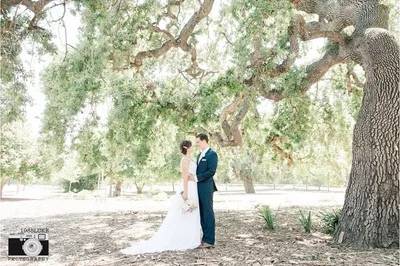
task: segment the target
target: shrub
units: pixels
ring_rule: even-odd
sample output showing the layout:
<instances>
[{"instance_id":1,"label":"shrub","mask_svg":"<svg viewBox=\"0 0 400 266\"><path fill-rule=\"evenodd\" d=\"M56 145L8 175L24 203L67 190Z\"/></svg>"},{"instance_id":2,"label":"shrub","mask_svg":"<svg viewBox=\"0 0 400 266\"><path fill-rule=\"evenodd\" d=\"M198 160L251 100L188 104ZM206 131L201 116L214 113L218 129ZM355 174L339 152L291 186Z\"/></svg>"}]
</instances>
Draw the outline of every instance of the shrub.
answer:
<instances>
[{"instance_id":1,"label":"shrub","mask_svg":"<svg viewBox=\"0 0 400 266\"><path fill-rule=\"evenodd\" d=\"M98 175L96 174L91 174L93 175L84 176L80 176L77 182L72 182L68 180L64 179L62 181L62 186L64 190L64 192L68 192L70 188L72 193L73 192L77 193L83 190L93 190L95 189L97 185Z\"/></svg>"},{"instance_id":2,"label":"shrub","mask_svg":"<svg viewBox=\"0 0 400 266\"><path fill-rule=\"evenodd\" d=\"M308 215L305 215L300 209L300 215L299 219L300 223L303 227L305 232L310 234L312 226L311 211L308 212Z\"/></svg>"},{"instance_id":3,"label":"shrub","mask_svg":"<svg viewBox=\"0 0 400 266\"><path fill-rule=\"evenodd\" d=\"M324 233L332 235L334 234L338 225L340 216L341 216L341 209L335 209L331 211L321 212L320 215L322 222L322 229Z\"/></svg>"},{"instance_id":4,"label":"shrub","mask_svg":"<svg viewBox=\"0 0 400 266\"><path fill-rule=\"evenodd\" d=\"M264 228L266 228L269 230L274 230L276 227L276 215L274 215L272 211L269 207L270 206L262 206L260 210L260 215L263 219L265 224L264 223Z\"/></svg>"}]
</instances>

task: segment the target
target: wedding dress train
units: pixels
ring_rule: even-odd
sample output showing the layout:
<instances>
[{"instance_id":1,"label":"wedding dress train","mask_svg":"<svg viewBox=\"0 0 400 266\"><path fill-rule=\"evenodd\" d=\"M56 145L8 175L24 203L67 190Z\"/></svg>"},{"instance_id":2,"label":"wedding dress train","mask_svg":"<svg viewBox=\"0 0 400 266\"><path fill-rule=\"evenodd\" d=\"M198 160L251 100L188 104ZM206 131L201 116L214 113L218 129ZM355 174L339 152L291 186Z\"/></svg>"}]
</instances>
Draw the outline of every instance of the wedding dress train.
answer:
<instances>
[{"instance_id":1,"label":"wedding dress train","mask_svg":"<svg viewBox=\"0 0 400 266\"><path fill-rule=\"evenodd\" d=\"M158 252L169 250L183 250L197 248L201 242L201 235L200 214L199 207L190 212L182 212L183 200L180 193L183 189L183 184L181 184L180 188L169 200L169 206L167 214L165 218L157 231L150 239L135 242L131 242L131 246L120 251L125 254L134 254ZM188 199L193 202L198 206L197 180L193 181L189 179L188 184ZM190 171L196 179L196 163L192 161L190 163Z\"/></svg>"}]
</instances>

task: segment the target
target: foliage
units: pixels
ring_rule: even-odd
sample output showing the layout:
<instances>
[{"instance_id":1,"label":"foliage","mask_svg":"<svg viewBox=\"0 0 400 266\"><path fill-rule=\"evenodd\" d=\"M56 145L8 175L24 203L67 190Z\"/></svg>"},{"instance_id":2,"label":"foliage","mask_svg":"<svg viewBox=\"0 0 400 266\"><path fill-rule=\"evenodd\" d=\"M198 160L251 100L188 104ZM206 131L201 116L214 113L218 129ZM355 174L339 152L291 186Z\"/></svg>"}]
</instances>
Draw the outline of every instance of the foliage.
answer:
<instances>
[{"instance_id":1,"label":"foliage","mask_svg":"<svg viewBox=\"0 0 400 266\"><path fill-rule=\"evenodd\" d=\"M214 81L211 81L207 83L202 85L199 89L199 99L197 103L199 106L198 116L197 120L199 124L204 124L209 121L218 120L219 114L218 110L221 106L221 102L225 104L226 99L230 99L245 89L243 85L236 77L236 75L233 70L228 70L226 73Z\"/></svg>"},{"instance_id":2,"label":"foliage","mask_svg":"<svg viewBox=\"0 0 400 266\"><path fill-rule=\"evenodd\" d=\"M83 28L77 49L69 53L64 62L56 62L48 68L44 77L46 94L49 100L45 113L44 131L48 139L55 143L59 150L66 149L64 140L71 136L78 126L76 121L82 111L107 101L111 102L105 126L97 124L97 114L85 121L76 134L73 148L79 152L79 165L87 175L102 170L109 180L128 180L140 184L162 180L175 181L179 175L175 168L180 156L175 149L157 149L158 145L165 147L159 140L168 141L172 147L199 127L211 131L220 130L219 117L223 108L242 92L256 99L255 93L244 85L243 80L252 74L248 68L254 36L261 37L263 46L273 47L273 57L268 49L262 49L262 57L271 58L265 65L263 71L271 70L289 51L287 28L293 11L290 1L272 1L266 2L237 0L227 4L221 4L221 14L216 14L208 25L199 24L192 40L196 47L202 68L211 70L211 74L199 82L185 77L180 66L187 63L188 58L174 50L159 58L145 60L139 72L131 68L128 60L141 51L158 47L165 41L165 35L154 33L148 25L152 24L163 16L164 8L158 1L149 1L140 5L127 1L121 1L117 10L110 3L101 1L77 2L78 9L82 9ZM219 152L229 161L225 165L222 161L219 178L234 182L234 166L242 168L255 180L277 182L294 182L312 184L340 184L343 177L341 173L333 177L336 165L329 166L328 180L316 169L312 170L312 178L307 170L318 162L316 154L329 154L318 150L309 151L312 155L300 166L290 169L283 165L270 145L270 140L278 137L283 151L294 156L305 153L314 142L321 125L320 120L321 108L329 113L330 103L323 107L317 106L309 94L304 95L298 92L304 81L305 68L297 66L275 79L263 79L265 90L272 89L283 92L287 98L273 105L275 112L273 116L257 115L254 105L242 124L246 143L243 148L237 150L243 162L240 167L228 150L223 149ZM164 27L173 33L178 33L180 21L170 20ZM180 17L187 18L192 14L187 5L199 3L193 1L182 7ZM215 36L205 45L197 45L197 40L209 35ZM180 137L173 138L160 128L164 124ZM215 49L222 40L226 44L222 50ZM216 20L227 27L223 28L214 26ZM335 121L327 117L326 124ZM222 38L221 29L225 32L226 38ZM251 167L246 167L246 162L251 162ZM226 43L226 39L231 39L231 44Z\"/></svg>"},{"instance_id":3,"label":"foliage","mask_svg":"<svg viewBox=\"0 0 400 266\"><path fill-rule=\"evenodd\" d=\"M0 119L3 125L7 123L12 123L13 121L22 120L24 116L25 112L25 105L29 102L30 98L28 97L25 85L22 81L16 81L18 82L1 84L0 87L1 91L0 98Z\"/></svg>"},{"instance_id":4,"label":"foliage","mask_svg":"<svg viewBox=\"0 0 400 266\"><path fill-rule=\"evenodd\" d=\"M61 169L58 171L53 172L53 176L51 177L56 180L63 186L67 180L69 183L67 184L71 185L75 182L78 182L81 175L82 171L79 165L78 159L78 155L76 151L74 151L64 154L62 159L63 161ZM66 190L70 192L70 189Z\"/></svg>"},{"instance_id":5,"label":"foliage","mask_svg":"<svg viewBox=\"0 0 400 266\"><path fill-rule=\"evenodd\" d=\"M8 181L11 180L17 181L21 183L25 183L38 178L39 170L39 163L37 150L34 146L30 144L29 132L25 126L20 122L12 122L14 123L2 125L0 137L0 151L1 155L0 160L0 183L3 184Z\"/></svg>"},{"instance_id":6,"label":"foliage","mask_svg":"<svg viewBox=\"0 0 400 266\"><path fill-rule=\"evenodd\" d=\"M299 214L300 214L299 218L299 221L303 228L306 233L310 233L312 228L312 222L311 215L311 211L308 212L308 215L304 214L300 209Z\"/></svg>"},{"instance_id":7,"label":"foliage","mask_svg":"<svg viewBox=\"0 0 400 266\"><path fill-rule=\"evenodd\" d=\"M264 130L266 133L266 138L268 142L272 143L278 140L278 144L284 153L291 154L301 148L305 141L313 126L313 114L311 111L311 99L307 96L293 96L284 99L275 105L275 113L271 120L272 120L268 127ZM274 160L278 154L275 153Z\"/></svg>"},{"instance_id":8,"label":"foliage","mask_svg":"<svg viewBox=\"0 0 400 266\"><path fill-rule=\"evenodd\" d=\"M106 160L105 156L102 152L102 148L104 144L104 134L97 129L98 124L96 120L87 120L83 126L74 140L73 145L74 150L78 151L79 157L79 161L81 165L83 172L89 175L93 173L100 172L104 168L104 164Z\"/></svg>"},{"instance_id":9,"label":"foliage","mask_svg":"<svg viewBox=\"0 0 400 266\"><path fill-rule=\"evenodd\" d=\"M231 162L231 167L236 176L242 179L242 178L251 177L253 178L257 176L257 162L254 157L254 154L250 153L252 152L248 150L243 150L240 152L241 156L239 157L235 156L233 160Z\"/></svg>"},{"instance_id":10,"label":"foliage","mask_svg":"<svg viewBox=\"0 0 400 266\"><path fill-rule=\"evenodd\" d=\"M206 22L198 24L188 42L196 48L198 65L208 73L199 80L192 79L184 72L191 59L189 53L173 48L163 56L145 59L140 70L132 66L132 60L138 52L159 47L169 38L163 32L154 32L151 26L157 23L176 37L199 3L195 0L185 1L181 7L171 10L177 14L177 20L166 16L164 2L156 1L103 1L74 1L76 11L80 13L82 22L78 43L66 55L64 60L56 56L42 77L47 101L43 119L43 128L40 144L43 148L39 156L37 172L44 176L56 176L58 171L72 180L101 172L112 183L118 181L133 182L139 186L153 182L174 182L179 180L178 166L180 155L176 148L180 140L201 130L212 132L221 130L220 117L222 110L236 97L243 94L251 98L251 107L240 127L245 140L241 147L218 149L221 159L217 179L232 183L247 175L257 182L288 183L322 186L340 186L345 184L351 161L351 131L361 103L362 90L353 86L349 93L345 66L336 67L306 93L299 91L305 82L306 68L296 62L286 73L274 78L262 75L273 69L290 53L288 27L293 14L291 1L261 1L253 0L215 1L213 10ZM19 16L14 34L4 37L2 44L2 74L1 121L11 122L24 117L24 108L29 101L24 84L26 77L18 57L22 50L20 41L24 25L28 22L28 18ZM243 82L254 74L260 75L261 91L276 90L286 98L273 103L261 97L253 86L248 86ZM51 36L44 31L32 31L32 40L45 50L52 51ZM255 42L258 37L262 42L261 56L267 60L257 69L250 68ZM272 145L276 139L283 153L293 158L293 165L287 166ZM267 101L272 114L259 112L258 107ZM338 51L338 45L328 44L323 50ZM65 153L78 152L73 159L65 158ZM79 177L71 172L72 166L80 170ZM101 105L108 105L105 113L96 109ZM307 48L301 47L300 55L308 52ZM7 23L1 18L2 26Z\"/></svg>"},{"instance_id":11,"label":"foliage","mask_svg":"<svg viewBox=\"0 0 400 266\"><path fill-rule=\"evenodd\" d=\"M92 190L96 189L97 184L98 180L98 175L96 174L91 174L93 175L84 176L80 176L77 181L73 181L65 179L62 180L62 186L64 190L64 192L73 192L77 193L83 190Z\"/></svg>"},{"instance_id":12,"label":"foliage","mask_svg":"<svg viewBox=\"0 0 400 266\"><path fill-rule=\"evenodd\" d=\"M248 73L247 65L249 60L249 55L252 50L252 40L254 36L258 36L264 44L270 43L272 40L272 45L277 48L274 52L277 53L278 57L285 55L289 48L285 45L287 42L281 40L287 39L287 27L288 27L292 11L290 1L276 1L263 1L251 0L249 1L235 0L230 7L230 11L234 20L238 22L238 28L236 29L235 36L236 40L234 44L234 62L241 73ZM268 57L268 50L262 51L262 56ZM269 62L272 64L276 62Z\"/></svg>"},{"instance_id":13,"label":"foliage","mask_svg":"<svg viewBox=\"0 0 400 266\"><path fill-rule=\"evenodd\" d=\"M1 37L0 48L1 52L0 61L0 87L1 91L0 102L0 120L2 124L9 123L23 118L26 104L30 101L27 93L26 84L27 80L30 76L28 72L24 69L23 62L20 57L21 52L26 44L30 44L31 52L40 55L47 53L54 55L56 51L56 47L52 41L52 34L48 30L37 27L33 27L30 22L32 18L29 12L20 12L17 17L17 10L4 10L2 5L2 14L0 17L0 33Z\"/></svg>"},{"instance_id":14,"label":"foliage","mask_svg":"<svg viewBox=\"0 0 400 266\"><path fill-rule=\"evenodd\" d=\"M335 209L331 211L321 212L320 213L320 217L322 221L322 228L324 233L332 235L334 234L338 225L340 216L341 216L341 209Z\"/></svg>"},{"instance_id":15,"label":"foliage","mask_svg":"<svg viewBox=\"0 0 400 266\"><path fill-rule=\"evenodd\" d=\"M87 97L91 97L92 104L95 99L94 93L102 88L102 75L103 67L106 63L106 59L108 54L107 43L103 42L96 42L89 36L80 43L80 47L69 56L63 62L51 64L43 76L46 98L51 99L47 104L44 117L44 131L48 136L48 140L55 145L61 152L64 148L64 139L67 132L68 128L73 126L73 118L85 105Z\"/></svg>"},{"instance_id":16,"label":"foliage","mask_svg":"<svg viewBox=\"0 0 400 266\"><path fill-rule=\"evenodd\" d=\"M272 211L269 206L263 206L260 208L260 212L259 214L264 220L264 227L268 229L269 230L275 230L276 228L276 216Z\"/></svg>"}]
</instances>

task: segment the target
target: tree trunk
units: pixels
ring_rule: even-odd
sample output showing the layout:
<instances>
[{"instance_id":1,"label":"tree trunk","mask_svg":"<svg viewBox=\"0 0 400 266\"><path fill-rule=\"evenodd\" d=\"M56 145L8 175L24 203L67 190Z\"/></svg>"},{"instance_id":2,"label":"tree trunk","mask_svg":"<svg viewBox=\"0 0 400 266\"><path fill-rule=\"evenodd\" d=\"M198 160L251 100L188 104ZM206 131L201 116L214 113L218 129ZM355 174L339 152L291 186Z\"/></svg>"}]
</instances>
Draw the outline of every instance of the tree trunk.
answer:
<instances>
[{"instance_id":1,"label":"tree trunk","mask_svg":"<svg viewBox=\"0 0 400 266\"><path fill-rule=\"evenodd\" d=\"M0 200L4 199L3 198L3 189L5 185L6 182L5 179L1 179L3 180L0 180Z\"/></svg>"},{"instance_id":2,"label":"tree trunk","mask_svg":"<svg viewBox=\"0 0 400 266\"><path fill-rule=\"evenodd\" d=\"M20 190L20 186L22 182L21 183L21 178L22 177L18 178L17 185L16 193L18 194Z\"/></svg>"},{"instance_id":3,"label":"tree trunk","mask_svg":"<svg viewBox=\"0 0 400 266\"><path fill-rule=\"evenodd\" d=\"M141 194L143 191L144 186L145 184L144 183L140 184L137 182L135 182L135 185L137 190L137 194Z\"/></svg>"},{"instance_id":4,"label":"tree trunk","mask_svg":"<svg viewBox=\"0 0 400 266\"><path fill-rule=\"evenodd\" d=\"M98 174L97 179L97 190L100 190L100 186L101 174Z\"/></svg>"},{"instance_id":5,"label":"tree trunk","mask_svg":"<svg viewBox=\"0 0 400 266\"><path fill-rule=\"evenodd\" d=\"M112 182L110 182L109 185L109 197L112 197L113 195L113 189Z\"/></svg>"},{"instance_id":6,"label":"tree trunk","mask_svg":"<svg viewBox=\"0 0 400 266\"><path fill-rule=\"evenodd\" d=\"M254 185L253 184L253 180L251 176L245 176L242 178L243 180L245 191L247 193L255 193Z\"/></svg>"},{"instance_id":7,"label":"tree trunk","mask_svg":"<svg viewBox=\"0 0 400 266\"><path fill-rule=\"evenodd\" d=\"M122 188L122 182L123 181L119 180L116 182L115 189L113 195L114 197L118 197L121 196Z\"/></svg>"},{"instance_id":8,"label":"tree trunk","mask_svg":"<svg viewBox=\"0 0 400 266\"><path fill-rule=\"evenodd\" d=\"M399 241L399 115L400 109L399 78L400 68L399 47L394 37L385 30L381 29L368 29L357 45L356 51L361 55L362 63L366 76L366 80L362 104L353 133L353 154L352 165L344 205L337 230L335 234L335 240L340 243L350 244L361 247L399 247Z\"/></svg>"}]
</instances>

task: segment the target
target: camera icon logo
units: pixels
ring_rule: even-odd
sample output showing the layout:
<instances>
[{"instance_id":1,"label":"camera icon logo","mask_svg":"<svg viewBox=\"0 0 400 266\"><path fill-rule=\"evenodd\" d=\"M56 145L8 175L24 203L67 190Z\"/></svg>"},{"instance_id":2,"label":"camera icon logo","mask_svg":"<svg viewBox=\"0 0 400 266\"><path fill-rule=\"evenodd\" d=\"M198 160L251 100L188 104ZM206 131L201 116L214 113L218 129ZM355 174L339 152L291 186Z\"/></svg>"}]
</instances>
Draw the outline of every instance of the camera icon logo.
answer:
<instances>
[{"instance_id":1,"label":"camera icon logo","mask_svg":"<svg viewBox=\"0 0 400 266\"><path fill-rule=\"evenodd\" d=\"M49 246L48 233L28 232L26 231L19 234L10 234L8 240L8 259L29 258L34 259L47 258L49 255Z\"/></svg>"},{"instance_id":2,"label":"camera icon logo","mask_svg":"<svg viewBox=\"0 0 400 266\"><path fill-rule=\"evenodd\" d=\"M43 248L43 247L39 240L34 238L33 238L26 240L23 244L22 248L26 255L29 256L38 256L41 252Z\"/></svg>"}]
</instances>

